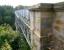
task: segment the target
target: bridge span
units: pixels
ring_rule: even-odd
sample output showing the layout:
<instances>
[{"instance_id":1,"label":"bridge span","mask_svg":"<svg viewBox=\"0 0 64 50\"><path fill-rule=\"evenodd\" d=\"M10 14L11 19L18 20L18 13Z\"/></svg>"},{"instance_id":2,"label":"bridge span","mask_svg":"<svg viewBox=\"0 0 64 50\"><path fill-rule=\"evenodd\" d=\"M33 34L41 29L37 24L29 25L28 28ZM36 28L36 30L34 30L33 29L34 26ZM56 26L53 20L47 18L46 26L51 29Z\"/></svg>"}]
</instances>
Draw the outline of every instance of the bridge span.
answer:
<instances>
[{"instance_id":1,"label":"bridge span","mask_svg":"<svg viewBox=\"0 0 64 50\"><path fill-rule=\"evenodd\" d=\"M64 3L57 3L53 4L47 3L41 3L36 5L35 5L31 7L22 9L20 10L16 10L15 13L16 17L15 18L15 25L17 30L19 30L20 29L25 37L25 38L29 45L31 49L32 50L64 50Z\"/></svg>"}]
</instances>

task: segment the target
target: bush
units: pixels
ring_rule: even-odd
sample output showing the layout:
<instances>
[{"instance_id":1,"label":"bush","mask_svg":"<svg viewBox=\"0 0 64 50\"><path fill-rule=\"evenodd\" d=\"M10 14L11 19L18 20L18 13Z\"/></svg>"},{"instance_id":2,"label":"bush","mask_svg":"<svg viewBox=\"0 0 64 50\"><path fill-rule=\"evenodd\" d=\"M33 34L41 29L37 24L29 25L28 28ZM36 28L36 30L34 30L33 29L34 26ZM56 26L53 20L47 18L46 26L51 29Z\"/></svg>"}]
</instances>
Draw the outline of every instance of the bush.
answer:
<instances>
[{"instance_id":1,"label":"bush","mask_svg":"<svg viewBox=\"0 0 64 50\"><path fill-rule=\"evenodd\" d=\"M9 45L7 41L5 41L5 43L1 46L0 50L12 50L11 45L10 47L10 43Z\"/></svg>"},{"instance_id":2,"label":"bush","mask_svg":"<svg viewBox=\"0 0 64 50\"><path fill-rule=\"evenodd\" d=\"M20 35L9 26L11 25L5 24L4 24L0 26L0 49L3 50L12 50L11 47L11 45L10 44Z\"/></svg>"},{"instance_id":3,"label":"bush","mask_svg":"<svg viewBox=\"0 0 64 50\"><path fill-rule=\"evenodd\" d=\"M12 28L13 27L9 27L11 26L7 24L4 24L0 26L0 50L30 50L30 49L22 33L14 31Z\"/></svg>"},{"instance_id":4,"label":"bush","mask_svg":"<svg viewBox=\"0 0 64 50\"><path fill-rule=\"evenodd\" d=\"M25 38L24 37L23 33L21 33L19 37L18 36L17 41L19 46L18 50L30 50L30 48Z\"/></svg>"}]
</instances>

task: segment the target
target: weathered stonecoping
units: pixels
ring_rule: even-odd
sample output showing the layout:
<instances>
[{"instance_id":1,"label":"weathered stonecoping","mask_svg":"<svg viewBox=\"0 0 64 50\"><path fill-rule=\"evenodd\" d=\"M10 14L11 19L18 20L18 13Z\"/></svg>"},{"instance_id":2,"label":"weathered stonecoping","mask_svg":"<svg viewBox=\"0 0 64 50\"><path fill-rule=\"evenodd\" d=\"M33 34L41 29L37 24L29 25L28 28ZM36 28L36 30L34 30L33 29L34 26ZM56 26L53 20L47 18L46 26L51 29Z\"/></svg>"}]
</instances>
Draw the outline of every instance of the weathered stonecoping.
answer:
<instances>
[{"instance_id":1,"label":"weathered stonecoping","mask_svg":"<svg viewBox=\"0 0 64 50\"><path fill-rule=\"evenodd\" d=\"M64 2L62 2L54 4L54 7L53 7L55 11L64 11Z\"/></svg>"},{"instance_id":2,"label":"weathered stonecoping","mask_svg":"<svg viewBox=\"0 0 64 50\"><path fill-rule=\"evenodd\" d=\"M61 3L54 3L56 4L48 3L42 3L35 5L31 6L29 9L29 10L34 11L41 11L39 10L43 11L41 10L46 11L64 11L64 2L59 2Z\"/></svg>"},{"instance_id":3,"label":"weathered stonecoping","mask_svg":"<svg viewBox=\"0 0 64 50\"><path fill-rule=\"evenodd\" d=\"M47 3L40 3L36 5L33 5L32 8L31 6L29 10L34 11L41 11L39 10L44 11L51 11L52 8L53 10L53 4Z\"/></svg>"}]
</instances>

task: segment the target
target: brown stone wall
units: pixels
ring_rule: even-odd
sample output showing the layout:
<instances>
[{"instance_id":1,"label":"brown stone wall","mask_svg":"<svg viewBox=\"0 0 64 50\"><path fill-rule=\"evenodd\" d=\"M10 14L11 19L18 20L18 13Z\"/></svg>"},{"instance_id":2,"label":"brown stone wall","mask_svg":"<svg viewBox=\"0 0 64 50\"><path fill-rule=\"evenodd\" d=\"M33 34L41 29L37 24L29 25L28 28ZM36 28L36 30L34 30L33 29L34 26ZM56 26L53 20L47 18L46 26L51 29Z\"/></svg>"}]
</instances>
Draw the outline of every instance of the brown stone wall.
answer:
<instances>
[{"instance_id":1,"label":"brown stone wall","mask_svg":"<svg viewBox=\"0 0 64 50\"><path fill-rule=\"evenodd\" d=\"M55 36L56 35L53 35L48 37L49 43L47 44L49 44L47 48L49 49L47 50L64 50L64 42L62 42L62 41L57 39Z\"/></svg>"},{"instance_id":2,"label":"brown stone wall","mask_svg":"<svg viewBox=\"0 0 64 50\"><path fill-rule=\"evenodd\" d=\"M47 11L43 12L42 10L41 15L41 36L40 40L41 44L41 50L44 50L42 49L47 50L48 50L48 48L50 45L49 44L51 40L51 37L49 36L52 36L52 32L51 34L52 30L52 25L54 18L55 14L54 14L53 10L51 11Z\"/></svg>"},{"instance_id":3,"label":"brown stone wall","mask_svg":"<svg viewBox=\"0 0 64 50\"><path fill-rule=\"evenodd\" d=\"M36 11L35 14L35 24L34 31L39 33L37 34L40 35L41 27L41 12L40 11Z\"/></svg>"},{"instance_id":4,"label":"brown stone wall","mask_svg":"<svg viewBox=\"0 0 64 50\"><path fill-rule=\"evenodd\" d=\"M32 50L40 50L40 39L34 32L33 35L33 39L32 46Z\"/></svg>"},{"instance_id":5,"label":"brown stone wall","mask_svg":"<svg viewBox=\"0 0 64 50\"><path fill-rule=\"evenodd\" d=\"M64 29L64 12L62 11L58 11L60 12L55 12L56 15L55 18L54 22L52 28L53 26L53 33L52 31L53 35L52 38L50 42L51 45L49 49L52 50L64 50L64 32L63 34L64 30L63 27Z\"/></svg>"},{"instance_id":6,"label":"brown stone wall","mask_svg":"<svg viewBox=\"0 0 64 50\"><path fill-rule=\"evenodd\" d=\"M47 36L50 31L52 30L52 26L54 18L55 15L53 11L49 12L50 11L46 12L41 12L41 36Z\"/></svg>"},{"instance_id":7,"label":"brown stone wall","mask_svg":"<svg viewBox=\"0 0 64 50\"><path fill-rule=\"evenodd\" d=\"M63 32L64 31L63 28L64 28L64 12L61 12L61 11L60 12L57 12L52 10L51 11L40 11L40 12L38 12L36 11L36 13L35 12L33 12L34 13L34 16L33 16L33 21L34 22L32 26L34 27L33 33L32 33L32 39L34 40L32 41L32 50L64 50L64 35ZM35 31L38 30L38 28L40 29L39 31ZM39 19L40 21L38 21ZM58 24L57 22L59 22ZM58 21L55 21L58 20ZM57 30L57 29L59 29ZM41 23L40 23L41 22ZM39 24L39 25L38 24ZM41 25L40 25L41 24ZM37 26L36 25L37 25ZM58 26L59 25L59 26ZM36 27L36 28L35 27ZM40 28L41 28L41 29ZM56 30L56 31L55 31ZM41 31L41 32L40 31Z\"/></svg>"}]
</instances>

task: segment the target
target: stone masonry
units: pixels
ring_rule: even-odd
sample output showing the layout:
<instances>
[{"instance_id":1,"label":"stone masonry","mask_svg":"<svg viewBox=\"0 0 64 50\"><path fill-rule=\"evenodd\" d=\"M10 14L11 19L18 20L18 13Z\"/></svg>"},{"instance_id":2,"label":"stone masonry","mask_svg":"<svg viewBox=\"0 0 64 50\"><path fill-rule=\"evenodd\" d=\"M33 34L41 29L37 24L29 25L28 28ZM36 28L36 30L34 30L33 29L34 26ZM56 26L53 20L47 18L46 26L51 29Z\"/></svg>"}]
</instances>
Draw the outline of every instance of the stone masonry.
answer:
<instances>
[{"instance_id":1,"label":"stone masonry","mask_svg":"<svg viewBox=\"0 0 64 50\"><path fill-rule=\"evenodd\" d=\"M20 28L24 35L31 49L32 50L64 50L64 3L63 2L61 3L57 3L53 4L47 3L41 3L28 8L25 8L20 10L16 10L15 12L16 18L15 16L15 21L16 29L18 30Z\"/></svg>"}]
</instances>

